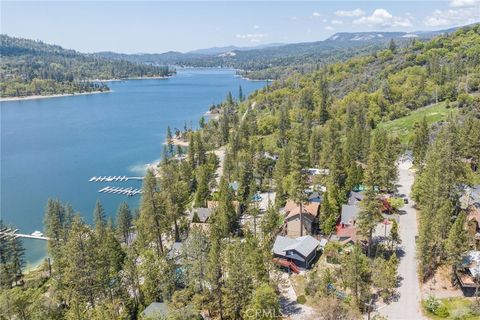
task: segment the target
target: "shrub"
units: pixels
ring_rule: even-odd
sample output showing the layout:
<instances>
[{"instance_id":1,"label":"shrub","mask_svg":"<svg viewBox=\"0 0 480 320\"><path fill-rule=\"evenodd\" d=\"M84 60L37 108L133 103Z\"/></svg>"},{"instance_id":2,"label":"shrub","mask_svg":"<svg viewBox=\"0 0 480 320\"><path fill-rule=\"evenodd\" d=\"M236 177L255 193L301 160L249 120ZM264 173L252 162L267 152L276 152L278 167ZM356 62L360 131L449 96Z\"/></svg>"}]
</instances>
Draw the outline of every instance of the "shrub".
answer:
<instances>
[{"instance_id":1,"label":"shrub","mask_svg":"<svg viewBox=\"0 0 480 320\"><path fill-rule=\"evenodd\" d=\"M306 297L303 295L301 295L297 297L297 303L301 304L305 304L306 302Z\"/></svg>"}]
</instances>

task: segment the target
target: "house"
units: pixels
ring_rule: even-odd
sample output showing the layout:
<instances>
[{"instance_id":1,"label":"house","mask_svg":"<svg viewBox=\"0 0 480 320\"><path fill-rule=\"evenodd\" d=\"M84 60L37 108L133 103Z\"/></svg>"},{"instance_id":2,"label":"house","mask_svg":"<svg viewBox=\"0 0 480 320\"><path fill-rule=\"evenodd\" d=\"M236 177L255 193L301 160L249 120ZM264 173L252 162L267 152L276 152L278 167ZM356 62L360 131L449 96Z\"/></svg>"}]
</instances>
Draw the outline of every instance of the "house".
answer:
<instances>
[{"instance_id":1,"label":"house","mask_svg":"<svg viewBox=\"0 0 480 320\"><path fill-rule=\"evenodd\" d=\"M275 257L289 261L293 262L299 267L306 269L310 267L317 254L317 250L320 244L320 242L308 234L307 236L293 238L282 236L277 236L275 242L273 246L273 252Z\"/></svg>"},{"instance_id":2,"label":"house","mask_svg":"<svg viewBox=\"0 0 480 320\"><path fill-rule=\"evenodd\" d=\"M463 256L462 261L459 266L455 267L455 274L460 285L464 289L474 289L480 286L479 282L480 276L480 251L469 251Z\"/></svg>"},{"instance_id":3,"label":"house","mask_svg":"<svg viewBox=\"0 0 480 320\"><path fill-rule=\"evenodd\" d=\"M205 208L199 207L201 208L194 208L189 214L189 219L191 222L198 223L207 223L209 218L212 214L214 210L213 208Z\"/></svg>"},{"instance_id":4,"label":"house","mask_svg":"<svg viewBox=\"0 0 480 320\"><path fill-rule=\"evenodd\" d=\"M361 192L351 191L349 196L348 201L347 203L350 205L356 205L360 203L365 197L364 192Z\"/></svg>"},{"instance_id":5,"label":"house","mask_svg":"<svg viewBox=\"0 0 480 320\"><path fill-rule=\"evenodd\" d=\"M341 216L338 223L337 223L335 235L330 239L336 240L344 244L351 243L355 243L357 239L357 229L356 222L359 214L361 210L357 203L356 205L344 204L341 210Z\"/></svg>"},{"instance_id":6,"label":"house","mask_svg":"<svg viewBox=\"0 0 480 320\"><path fill-rule=\"evenodd\" d=\"M357 205L344 204L343 206L342 204L341 215L339 225L346 226L354 226L356 225L356 221L361 210L359 206Z\"/></svg>"},{"instance_id":7,"label":"house","mask_svg":"<svg viewBox=\"0 0 480 320\"><path fill-rule=\"evenodd\" d=\"M478 208L480 208L480 185L476 185L472 187L466 186L463 191L463 195L459 198L461 209L465 210L473 207Z\"/></svg>"},{"instance_id":8,"label":"house","mask_svg":"<svg viewBox=\"0 0 480 320\"><path fill-rule=\"evenodd\" d=\"M302 216L301 214L302 222L302 233L300 230L300 206L290 199L283 210L285 215L285 219L284 232L287 236L294 237L300 236L302 235L313 234L318 224L318 218L320 203L318 202L309 202L302 205Z\"/></svg>"},{"instance_id":9,"label":"house","mask_svg":"<svg viewBox=\"0 0 480 320\"><path fill-rule=\"evenodd\" d=\"M167 257L175 261L176 264L180 265L181 263L182 254L184 243L182 242L174 242L171 247L167 254Z\"/></svg>"},{"instance_id":10,"label":"house","mask_svg":"<svg viewBox=\"0 0 480 320\"><path fill-rule=\"evenodd\" d=\"M163 319L167 317L169 309L168 305L166 303L154 302L153 302L142 312L142 316L147 319Z\"/></svg>"},{"instance_id":11,"label":"house","mask_svg":"<svg viewBox=\"0 0 480 320\"><path fill-rule=\"evenodd\" d=\"M152 302L141 314L141 319L157 320L166 319L170 319L170 317L177 319L177 317L182 316L182 319L186 319L199 320L204 318L194 309L193 305L187 305L184 307L177 309L171 308L165 303L156 302Z\"/></svg>"},{"instance_id":12,"label":"house","mask_svg":"<svg viewBox=\"0 0 480 320\"><path fill-rule=\"evenodd\" d=\"M343 244L344 245L350 243L354 244L357 240L357 228L358 227L354 226L337 225L336 227L336 231L335 236L330 240L336 240Z\"/></svg>"}]
</instances>

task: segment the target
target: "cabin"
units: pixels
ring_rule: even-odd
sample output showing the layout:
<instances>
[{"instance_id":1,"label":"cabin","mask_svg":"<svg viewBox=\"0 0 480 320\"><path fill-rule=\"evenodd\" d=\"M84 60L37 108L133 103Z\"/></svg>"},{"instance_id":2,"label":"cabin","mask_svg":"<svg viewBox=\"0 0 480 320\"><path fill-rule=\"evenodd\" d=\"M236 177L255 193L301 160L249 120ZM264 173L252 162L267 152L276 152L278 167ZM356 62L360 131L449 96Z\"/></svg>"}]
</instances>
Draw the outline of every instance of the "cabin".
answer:
<instances>
[{"instance_id":1,"label":"cabin","mask_svg":"<svg viewBox=\"0 0 480 320\"><path fill-rule=\"evenodd\" d=\"M341 216L338 223L337 223L335 235L331 239L337 240L343 244L351 243L355 243L357 239L357 229L356 222L359 214L361 210L358 204L353 205L347 204L343 204L341 211Z\"/></svg>"},{"instance_id":2,"label":"cabin","mask_svg":"<svg viewBox=\"0 0 480 320\"><path fill-rule=\"evenodd\" d=\"M318 248L320 246L320 242L308 234L307 236L293 238L282 236L277 236L274 243L273 248L274 257L295 263L298 267L306 269L310 268L312 263L316 257Z\"/></svg>"},{"instance_id":3,"label":"cabin","mask_svg":"<svg viewBox=\"0 0 480 320\"><path fill-rule=\"evenodd\" d=\"M480 251L468 251L463 257L461 262L458 266L454 267L455 275L457 279L459 284L463 290L470 291L474 289L480 288L480 282L479 284L480 276Z\"/></svg>"},{"instance_id":4,"label":"cabin","mask_svg":"<svg viewBox=\"0 0 480 320\"><path fill-rule=\"evenodd\" d=\"M309 202L302 205L302 213L300 216L300 206L292 200L288 200L286 205L283 211L285 215L284 234L290 237L296 237L304 235L309 235L314 234L315 230L318 225L318 218L320 203L318 202ZM302 232L300 229L300 224L302 224Z\"/></svg>"},{"instance_id":5,"label":"cabin","mask_svg":"<svg viewBox=\"0 0 480 320\"><path fill-rule=\"evenodd\" d=\"M471 187L468 186L464 187L463 193L459 200L461 209L465 210L475 208L480 208L480 185L476 185Z\"/></svg>"},{"instance_id":6,"label":"cabin","mask_svg":"<svg viewBox=\"0 0 480 320\"><path fill-rule=\"evenodd\" d=\"M351 191L348 200L348 205L358 205L365 197L365 196L364 192Z\"/></svg>"},{"instance_id":7,"label":"cabin","mask_svg":"<svg viewBox=\"0 0 480 320\"><path fill-rule=\"evenodd\" d=\"M346 204L342 205L340 221L339 224L343 226L343 227L348 226L355 226L358 218L358 216L361 210L359 206L357 205L353 205Z\"/></svg>"},{"instance_id":8,"label":"cabin","mask_svg":"<svg viewBox=\"0 0 480 320\"><path fill-rule=\"evenodd\" d=\"M194 223L207 223L209 218L212 214L214 210L213 208L205 208L202 207L198 208L194 208L190 211L189 216L189 220Z\"/></svg>"},{"instance_id":9,"label":"cabin","mask_svg":"<svg viewBox=\"0 0 480 320\"><path fill-rule=\"evenodd\" d=\"M168 314L169 308L167 304L163 302L162 303L158 302L153 302L142 312L142 316L147 319L161 319L166 318Z\"/></svg>"}]
</instances>

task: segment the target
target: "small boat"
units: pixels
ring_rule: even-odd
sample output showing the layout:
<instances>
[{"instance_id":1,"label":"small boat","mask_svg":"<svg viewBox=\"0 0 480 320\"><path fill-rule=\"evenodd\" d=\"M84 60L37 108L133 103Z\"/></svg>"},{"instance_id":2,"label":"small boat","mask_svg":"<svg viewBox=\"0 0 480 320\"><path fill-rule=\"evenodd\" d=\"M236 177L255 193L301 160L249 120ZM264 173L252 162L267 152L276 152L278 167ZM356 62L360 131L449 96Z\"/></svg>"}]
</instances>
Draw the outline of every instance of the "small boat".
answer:
<instances>
[{"instance_id":1,"label":"small boat","mask_svg":"<svg viewBox=\"0 0 480 320\"><path fill-rule=\"evenodd\" d=\"M33 236L39 237L43 237L43 233L37 230L33 232L30 234Z\"/></svg>"}]
</instances>

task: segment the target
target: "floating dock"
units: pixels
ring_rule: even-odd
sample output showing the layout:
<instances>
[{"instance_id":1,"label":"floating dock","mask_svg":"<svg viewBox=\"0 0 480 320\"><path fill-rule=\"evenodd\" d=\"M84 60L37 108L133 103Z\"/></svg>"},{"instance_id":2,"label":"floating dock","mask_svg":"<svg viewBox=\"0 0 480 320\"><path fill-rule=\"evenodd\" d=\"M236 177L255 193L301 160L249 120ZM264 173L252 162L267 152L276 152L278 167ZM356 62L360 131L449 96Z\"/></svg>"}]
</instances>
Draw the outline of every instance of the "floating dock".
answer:
<instances>
[{"instance_id":1,"label":"floating dock","mask_svg":"<svg viewBox=\"0 0 480 320\"><path fill-rule=\"evenodd\" d=\"M0 239L6 238L4 239L21 238L26 238L40 240L49 240L49 238L44 236L43 235L42 233L38 234L33 233L29 235L30 234L23 234L17 233L19 229L4 228L0 230Z\"/></svg>"},{"instance_id":2,"label":"floating dock","mask_svg":"<svg viewBox=\"0 0 480 320\"><path fill-rule=\"evenodd\" d=\"M143 177L137 177L119 176L95 176L91 178L90 177L89 182L124 182L130 180L143 180Z\"/></svg>"},{"instance_id":3,"label":"floating dock","mask_svg":"<svg viewBox=\"0 0 480 320\"><path fill-rule=\"evenodd\" d=\"M118 194L130 196L134 196L142 193L142 190L141 189L137 189L130 187L129 188L113 187L108 186L98 190L99 193Z\"/></svg>"}]
</instances>

